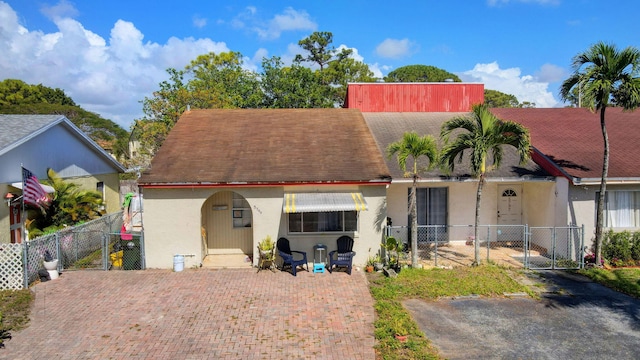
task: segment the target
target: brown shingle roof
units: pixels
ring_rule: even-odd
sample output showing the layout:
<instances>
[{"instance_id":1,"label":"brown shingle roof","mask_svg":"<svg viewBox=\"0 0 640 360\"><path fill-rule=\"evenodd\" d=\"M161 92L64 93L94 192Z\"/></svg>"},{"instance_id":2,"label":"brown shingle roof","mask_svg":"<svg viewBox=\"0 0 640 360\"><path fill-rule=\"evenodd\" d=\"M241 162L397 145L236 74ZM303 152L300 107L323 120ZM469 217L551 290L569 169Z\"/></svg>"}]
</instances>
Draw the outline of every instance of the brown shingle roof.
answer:
<instances>
[{"instance_id":1,"label":"brown shingle roof","mask_svg":"<svg viewBox=\"0 0 640 360\"><path fill-rule=\"evenodd\" d=\"M173 128L152 162L151 169L140 178L139 184L210 184L246 182L250 184L273 183L340 182L364 182L389 180L389 171L360 112L355 109L214 109L210 110L194 110L184 113Z\"/></svg>"},{"instance_id":2,"label":"brown shingle roof","mask_svg":"<svg viewBox=\"0 0 640 360\"><path fill-rule=\"evenodd\" d=\"M603 143L599 112L593 113L586 109L576 108L498 108L490 110L497 116L503 119L516 121L530 129L532 145L572 177L599 179L602 173ZM610 156L608 178L619 178L640 177L640 145L640 111L630 112L623 112L621 108L607 108L605 114L610 146Z\"/></svg>"},{"instance_id":3,"label":"brown shingle roof","mask_svg":"<svg viewBox=\"0 0 640 360\"><path fill-rule=\"evenodd\" d=\"M386 149L390 143L401 140L405 132L416 131L420 136L427 135L433 135L439 143L439 149L442 145L439 140L440 130L443 123L455 117L470 115L470 113L462 112L406 112L402 113L386 112L364 112L363 115L372 132L380 150L385 156L386 163L394 179L401 179L405 175L397 163L397 159L394 155L391 159L386 157ZM524 165L519 165L519 158L512 146L505 146L501 166L497 169L490 172L487 176L492 177L518 178L524 175L546 177L547 173L531 160ZM453 177L470 177L468 156L464 155L462 163L456 163L454 170L449 176ZM423 178L438 178L445 177L443 172L436 167L429 171L420 173ZM429 164L426 160L418 163L424 168Z\"/></svg>"}]
</instances>

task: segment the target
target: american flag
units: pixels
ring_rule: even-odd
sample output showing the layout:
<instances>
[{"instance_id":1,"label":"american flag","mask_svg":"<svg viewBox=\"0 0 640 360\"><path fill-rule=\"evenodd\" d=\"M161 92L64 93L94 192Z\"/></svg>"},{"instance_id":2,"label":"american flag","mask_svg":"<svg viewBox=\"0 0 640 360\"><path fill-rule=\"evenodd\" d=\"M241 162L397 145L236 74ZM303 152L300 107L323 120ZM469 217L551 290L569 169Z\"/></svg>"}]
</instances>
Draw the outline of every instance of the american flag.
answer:
<instances>
[{"instance_id":1,"label":"american flag","mask_svg":"<svg viewBox=\"0 0 640 360\"><path fill-rule=\"evenodd\" d=\"M28 170L22 167L23 185L23 201L26 203L41 207L47 207L49 202L47 194L39 182L36 176Z\"/></svg>"}]
</instances>

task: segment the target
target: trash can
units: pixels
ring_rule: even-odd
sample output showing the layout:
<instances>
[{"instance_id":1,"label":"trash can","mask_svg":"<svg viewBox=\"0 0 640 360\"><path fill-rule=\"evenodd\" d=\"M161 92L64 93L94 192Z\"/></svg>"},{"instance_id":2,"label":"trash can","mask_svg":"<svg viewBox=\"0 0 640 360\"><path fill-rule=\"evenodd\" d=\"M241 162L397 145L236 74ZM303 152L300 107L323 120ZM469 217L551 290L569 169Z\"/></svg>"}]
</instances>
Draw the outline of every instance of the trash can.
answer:
<instances>
[{"instance_id":1,"label":"trash can","mask_svg":"<svg viewBox=\"0 0 640 360\"><path fill-rule=\"evenodd\" d=\"M130 239L121 239L121 248L123 252L122 259L122 269L127 270L141 270L141 260L140 239L140 235L132 235Z\"/></svg>"}]
</instances>

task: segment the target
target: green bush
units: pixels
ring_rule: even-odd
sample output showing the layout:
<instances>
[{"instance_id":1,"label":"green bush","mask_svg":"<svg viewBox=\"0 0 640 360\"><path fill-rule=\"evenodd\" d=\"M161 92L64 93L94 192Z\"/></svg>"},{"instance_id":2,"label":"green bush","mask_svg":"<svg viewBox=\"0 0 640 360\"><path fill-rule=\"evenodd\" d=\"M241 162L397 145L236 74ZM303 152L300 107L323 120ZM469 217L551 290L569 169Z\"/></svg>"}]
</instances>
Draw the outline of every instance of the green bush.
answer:
<instances>
[{"instance_id":1,"label":"green bush","mask_svg":"<svg viewBox=\"0 0 640 360\"><path fill-rule=\"evenodd\" d=\"M616 232L610 230L605 235L602 246L602 257L608 260L613 266L622 266L637 263L640 259L640 232L636 232L632 233L628 231Z\"/></svg>"}]
</instances>

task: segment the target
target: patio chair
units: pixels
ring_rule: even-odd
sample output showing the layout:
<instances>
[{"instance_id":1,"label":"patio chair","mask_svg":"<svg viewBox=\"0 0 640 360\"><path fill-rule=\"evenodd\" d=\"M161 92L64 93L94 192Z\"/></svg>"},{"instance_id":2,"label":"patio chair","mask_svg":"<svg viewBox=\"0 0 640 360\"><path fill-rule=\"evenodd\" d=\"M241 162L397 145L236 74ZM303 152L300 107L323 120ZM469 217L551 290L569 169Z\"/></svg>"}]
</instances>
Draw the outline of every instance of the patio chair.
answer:
<instances>
[{"instance_id":1,"label":"patio chair","mask_svg":"<svg viewBox=\"0 0 640 360\"><path fill-rule=\"evenodd\" d=\"M283 237L278 239L276 247L278 251L279 256L283 259L282 269L283 271L286 266L290 266L292 269L292 274L296 276L298 267L302 267L304 269L305 264L307 266L306 271L308 272L307 256L306 252L298 251L292 251L290 248L289 240ZM299 255L302 255L302 259L295 259L296 257L299 258ZM296 255L294 258L294 253Z\"/></svg>"},{"instance_id":2,"label":"patio chair","mask_svg":"<svg viewBox=\"0 0 640 360\"><path fill-rule=\"evenodd\" d=\"M346 267L349 275L351 274L353 257L357 254L352 250L354 244L354 240L350 237L345 235L337 238L337 250L329 251L329 272L332 272L334 266L339 267Z\"/></svg>"}]
</instances>

